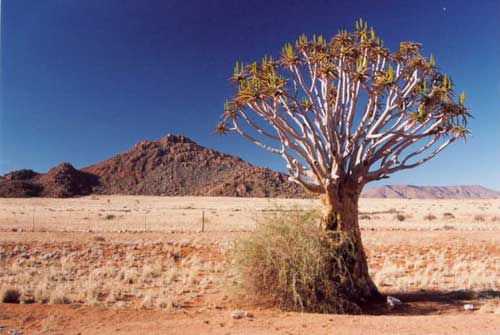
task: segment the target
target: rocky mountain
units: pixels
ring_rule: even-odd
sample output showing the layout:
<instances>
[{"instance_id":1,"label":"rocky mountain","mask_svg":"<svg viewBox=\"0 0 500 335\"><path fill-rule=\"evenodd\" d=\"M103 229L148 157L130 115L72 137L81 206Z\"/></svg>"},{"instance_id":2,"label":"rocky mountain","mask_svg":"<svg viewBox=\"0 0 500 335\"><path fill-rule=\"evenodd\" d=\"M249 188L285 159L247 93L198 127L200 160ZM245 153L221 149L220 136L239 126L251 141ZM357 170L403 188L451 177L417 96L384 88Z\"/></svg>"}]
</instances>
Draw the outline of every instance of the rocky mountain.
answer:
<instances>
[{"instance_id":1,"label":"rocky mountain","mask_svg":"<svg viewBox=\"0 0 500 335\"><path fill-rule=\"evenodd\" d=\"M386 185L364 190L362 197L369 198L386 198L409 199L496 199L500 198L500 192L476 185L448 186L425 186L403 185Z\"/></svg>"},{"instance_id":2,"label":"rocky mountain","mask_svg":"<svg viewBox=\"0 0 500 335\"><path fill-rule=\"evenodd\" d=\"M91 166L78 170L68 163L64 163L50 170L45 175L29 170L22 170L11 172L0 179L0 197L26 197L33 196L62 197L79 196L93 193L102 194L151 195L194 195L250 197L304 197L309 196L299 185L289 182L286 174L255 166L245 162L237 157L225 154L200 146L186 137L179 135L168 135L158 141L144 141L135 145L128 151Z\"/></svg>"}]
</instances>

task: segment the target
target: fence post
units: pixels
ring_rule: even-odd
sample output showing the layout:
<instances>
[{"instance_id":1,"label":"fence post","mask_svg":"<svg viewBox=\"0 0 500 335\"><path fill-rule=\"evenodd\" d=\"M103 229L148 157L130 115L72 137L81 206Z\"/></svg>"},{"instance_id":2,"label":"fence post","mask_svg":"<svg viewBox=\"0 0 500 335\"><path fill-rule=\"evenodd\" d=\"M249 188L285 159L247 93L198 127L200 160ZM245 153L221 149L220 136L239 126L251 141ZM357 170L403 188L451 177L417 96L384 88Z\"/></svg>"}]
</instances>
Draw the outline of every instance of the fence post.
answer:
<instances>
[{"instance_id":1,"label":"fence post","mask_svg":"<svg viewBox=\"0 0 500 335\"><path fill-rule=\"evenodd\" d=\"M33 207L32 222L32 230L34 233L35 229L35 215L36 207Z\"/></svg>"},{"instance_id":2,"label":"fence post","mask_svg":"<svg viewBox=\"0 0 500 335\"><path fill-rule=\"evenodd\" d=\"M201 232L204 232L205 224L205 213L203 209L202 212L202 227Z\"/></svg>"},{"instance_id":3,"label":"fence post","mask_svg":"<svg viewBox=\"0 0 500 335\"><path fill-rule=\"evenodd\" d=\"M257 209L254 209L254 215L255 227L255 231L258 227L258 214Z\"/></svg>"}]
</instances>

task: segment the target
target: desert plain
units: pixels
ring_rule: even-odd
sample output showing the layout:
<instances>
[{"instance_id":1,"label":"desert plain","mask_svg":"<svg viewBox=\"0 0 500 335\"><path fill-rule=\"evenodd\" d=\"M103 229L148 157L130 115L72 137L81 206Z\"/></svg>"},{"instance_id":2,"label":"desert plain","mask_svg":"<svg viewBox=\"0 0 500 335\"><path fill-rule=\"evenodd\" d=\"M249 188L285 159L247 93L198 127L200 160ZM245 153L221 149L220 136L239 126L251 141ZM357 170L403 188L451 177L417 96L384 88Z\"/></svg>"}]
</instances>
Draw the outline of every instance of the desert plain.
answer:
<instances>
[{"instance_id":1,"label":"desert plain","mask_svg":"<svg viewBox=\"0 0 500 335\"><path fill-rule=\"evenodd\" d=\"M0 334L347 334L499 334L500 327L500 200L360 199L360 222L371 274L381 292L399 298L403 304L391 309L384 305L371 307L361 315L333 315L280 311L267 302L244 295L228 258L233 241L246 236L261 222L274 213L302 211L321 207L319 200L205 197L93 196L63 199L36 198L0 200L0 291L14 290L20 293L20 303L0 303ZM473 304L473 310L464 310L464 304Z\"/></svg>"}]
</instances>

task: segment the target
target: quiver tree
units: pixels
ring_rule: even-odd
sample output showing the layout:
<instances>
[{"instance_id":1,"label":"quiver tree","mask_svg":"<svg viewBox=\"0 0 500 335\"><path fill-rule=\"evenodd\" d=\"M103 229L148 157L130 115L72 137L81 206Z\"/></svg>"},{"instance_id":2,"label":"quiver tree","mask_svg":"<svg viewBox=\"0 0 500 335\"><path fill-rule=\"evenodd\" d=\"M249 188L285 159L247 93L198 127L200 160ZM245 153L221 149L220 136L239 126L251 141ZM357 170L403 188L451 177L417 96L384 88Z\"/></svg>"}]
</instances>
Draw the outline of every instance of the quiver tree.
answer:
<instances>
[{"instance_id":1,"label":"quiver tree","mask_svg":"<svg viewBox=\"0 0 500 335\"><path fill-rule=\"evenodd\" d=\"M361 300L379 296L369 274L358 223L358 199L363 188L367 183L387 177L396 172L421 165L435 156L458 138L465 138L469 133L466 127L469 116L465 103L465 93L456 98L451 78L438 70L433 55L426 59L421 53L421 45L413 42L401 42L398 51L390 52L372 29L360 19L354 32L341 31L329 41L320 36L309 39L303 35L293 44L284 45L280 59L264 58L261 63L236 64L231 81L237 90L234 97L225 104L224 112L216 129L218 134L234 131L261 147L284 158L291 178L310 192L324 195L327 210L322 225L324 230L346 232L355 243L357 260L350 271L356 282L356 294Z\"/></svg>"}]
</instances>

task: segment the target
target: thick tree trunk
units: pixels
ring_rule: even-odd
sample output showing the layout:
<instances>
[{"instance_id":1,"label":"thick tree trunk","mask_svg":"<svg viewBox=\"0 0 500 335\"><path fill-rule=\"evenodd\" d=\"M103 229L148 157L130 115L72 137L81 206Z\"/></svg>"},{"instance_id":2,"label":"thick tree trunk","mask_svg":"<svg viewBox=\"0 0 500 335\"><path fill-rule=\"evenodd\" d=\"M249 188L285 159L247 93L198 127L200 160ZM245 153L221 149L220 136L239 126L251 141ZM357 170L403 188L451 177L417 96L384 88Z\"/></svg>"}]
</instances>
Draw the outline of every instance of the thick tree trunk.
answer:
<instances>
[{"instance_id":1,"label":"thick tree trunk","mask_svg":"<svg viewBox=\"0 0 500 335\"><path fill-rule=\"evenodd\" d=\"M353 291L350 295L356 299L361 303L368 302L378 302L383 298L377 289L369 274L367 261L362 242L360 229L358 221L358 201L361 190L355 185L346 184L338 186L327 194L325 205L326 205L326 210L322 225L326 231L339 231L345 233L347 237L351 239L355 248L354 263L350 265L350 270L354 283Z\"/></svg>"}]
</instances>

